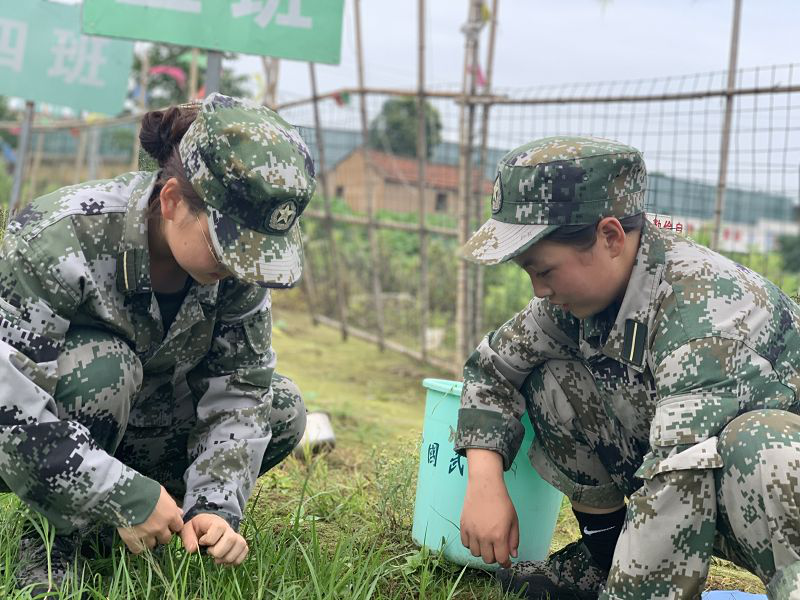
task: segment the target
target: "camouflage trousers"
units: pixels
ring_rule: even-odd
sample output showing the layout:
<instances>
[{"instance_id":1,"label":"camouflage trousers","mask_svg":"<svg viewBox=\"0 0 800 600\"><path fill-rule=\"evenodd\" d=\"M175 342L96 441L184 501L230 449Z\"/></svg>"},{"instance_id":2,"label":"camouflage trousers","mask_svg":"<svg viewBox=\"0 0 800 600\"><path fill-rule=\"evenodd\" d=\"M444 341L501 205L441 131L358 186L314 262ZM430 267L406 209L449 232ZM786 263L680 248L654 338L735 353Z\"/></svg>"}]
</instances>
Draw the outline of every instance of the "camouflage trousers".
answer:
<instances>
[{"instance_id":1,"label":"camouflage trousers","mask_svg":"<svg viewBox=\"0 0 800 600\"><path fill-rule=\"evenodd\" d=\"M714 490L708 491L708 497L716 500L716 530L713 553L752 572L763 581L771 598L800 600L800 420L800 416L783 410L765 409L745 413L730 421L719 435L717 449L723 461L723 468L714 469ZM627 430L605 405L592 377L586 368L577 361L550 360L526 380L523 391L536 436L529 453L531 462L539 474L573 501L600 508L619 506L647 483L634 475L649 446L647 432L633 433ZM647 560L648 548L617 547L614 564L639 564ZM687 490L675 485L674 492L660 493L660 500L665 508L692 502L696 510L702 510L701 503L687 498ZM692 564L675 547L675 566ZM661 532L651 532L648 543L652 548ZM661 595L644 591L647 584L640 588L643 598ZM664 544L677 537L666 534ZM690 597L676 589L676 597Z\"/></svg>"},{"instance_id":2,"label":"camouflage trousers","mask_svg":"<svg viewBox=\"0 0 800 600\"><path fill-rule=\"evenodd\" d=\"M67 333L64 349L58 360L58 381L54 398L59 419L76 420L87 428L98 446L138 472L159 482L181 504L186 490L183 475L192 460L187 450L196 420L195 408L197 400L184 379L171 389L171 398L145 398L140 392L143 376L140 360L121 340L106 332L88 328L72 328ZM306 411L298 388L290 379L275 373L272 378L273 399L270 414L271 439L262 461L259 474L264 473L282 461L300 441L305 429ZM0 493L9 489L0 481Z\"/></svg>"}]
</instances>

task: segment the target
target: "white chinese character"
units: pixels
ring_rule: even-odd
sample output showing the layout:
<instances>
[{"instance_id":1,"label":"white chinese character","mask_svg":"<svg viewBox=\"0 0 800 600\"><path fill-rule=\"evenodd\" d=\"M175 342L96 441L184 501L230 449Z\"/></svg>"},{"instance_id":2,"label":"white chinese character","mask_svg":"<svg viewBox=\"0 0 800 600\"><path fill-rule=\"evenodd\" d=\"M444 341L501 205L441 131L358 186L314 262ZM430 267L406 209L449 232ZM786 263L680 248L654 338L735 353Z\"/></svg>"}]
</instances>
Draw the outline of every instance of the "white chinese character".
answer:
<instances>
[{"instance_id":1,"label":"white chinese character","mask_svg":"<svg viewBox=\"0 0 800 600\"><path fill-rule=\"evenodd\" d=\"M25 52L25 46L27 35L27 23L8 19L0 19L0 66L7 66L19 73L22 69Z\"/></svg>"},{"instance_id":2,"label":"white chinese character","mask_svg":"<svg viewBox=\"0 0 800 600\"><path fill-rule=\"evenodd\" d=\"M200 14L202 11L202 5L201 0L116 0L117 4L124 4L176 11L190 13Z\"/></svg>"},{"instance_id":3,"label":"white chinese character","mask_svg":"<svg viewBox=\"0 0 800 600\"><path fill-rule=\"evenodd\" d=\"M111 40L96 37L82 36L68 30L54 29L57 39L57 44L51 49L56 58L52 67L47 71L48 76L63 79L65 83L73 83L77 81L82 84L101 88L105 82L99 78L99 67L107 62L102 53L104 48Z\"/></svg>"},{"instance_id":4,"label":"white chinese character","mask_svg":"<svg viewBox=\"0 0 800 600\"><path fill-rule=\"evenodd\" d=\"M276 14L281 0L238 0L236 4L232 5L232 13L234 18L256 15L255 23L264 29L275 18L276 24L289 27L308 29L312 28L312 18L301 16L301 0L288 0L288 12L284 14Z\"/></svg>"}]
</instances>

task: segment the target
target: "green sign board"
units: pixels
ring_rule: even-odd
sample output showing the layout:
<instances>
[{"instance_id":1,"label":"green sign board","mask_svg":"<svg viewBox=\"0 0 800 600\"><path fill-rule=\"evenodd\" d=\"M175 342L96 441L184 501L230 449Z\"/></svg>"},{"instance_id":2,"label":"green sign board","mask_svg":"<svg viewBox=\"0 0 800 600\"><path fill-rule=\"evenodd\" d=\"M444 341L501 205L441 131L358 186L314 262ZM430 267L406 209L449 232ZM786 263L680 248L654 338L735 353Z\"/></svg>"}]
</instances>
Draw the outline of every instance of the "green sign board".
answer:
<instances>
[{"instance_id":1,"label":"green sign board","mask_svg":"<svg viewBox=\"0 0 800 600\"><path fill-rule=\"evenodd\" d=\"M3 0L0 4L0 94L105 114L116 114L121 111L126 96L133 55L133 43L84 35L80 28L80 7L41 0Z\"/></svg>"},{"instance_id":2,"label":"green sign board","mask_svg":"<svg viewBox=\"0 0 800 600\"><path fill-rule=\"evenodd\" d=\"M83 28L85 33L116 37L163 42L180 45L332 64L339 64L344 0L83 0Z\"/></svg>"}]
</instances>

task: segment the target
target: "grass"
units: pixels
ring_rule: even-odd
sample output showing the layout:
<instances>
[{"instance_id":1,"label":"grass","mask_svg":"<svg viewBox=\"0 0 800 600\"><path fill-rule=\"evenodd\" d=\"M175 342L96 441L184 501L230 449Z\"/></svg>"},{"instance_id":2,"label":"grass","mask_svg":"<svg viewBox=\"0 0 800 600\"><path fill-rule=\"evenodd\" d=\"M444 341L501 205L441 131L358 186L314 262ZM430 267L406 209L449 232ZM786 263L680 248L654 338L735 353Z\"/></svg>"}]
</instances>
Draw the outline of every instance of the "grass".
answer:
<instances>
[{"instance_id":1,"label":"grass","mask_svg":"<svg viewBox=\"0 0 800 600\"><path fill-rule=\"evenodd\" d=\"M309 409L330 412L337 437L337 447L331 454L304 461L292 457L262 477L250 501L242 530L252 551L243 565L234 569L218 567L207 557L185 554L177 541L155 553L136 557L118 547L111 557L90 561L87 570L56 596L65 599L113 600L134 598L166 600L191 599L418 599L433 600L498 599L503 597L489 575L450 564L438 555L416 548L410 541L419 437L423 412L422 378L444 375L396 354L378 352L373 346L354 339L342 344L337 330L312 326L306 315L277 307L275 311L274 343L279 356L279 371L293 379L302 389ZM29 594L13 592L13 572L25 512L11 495L0 499L0 598L28 598ZM764 592L757 578L726 563L715 561L709 583L712 588ZM555 549L578 537L577 526L565 502L551 546Z\"/></svg>"}]
</instances>

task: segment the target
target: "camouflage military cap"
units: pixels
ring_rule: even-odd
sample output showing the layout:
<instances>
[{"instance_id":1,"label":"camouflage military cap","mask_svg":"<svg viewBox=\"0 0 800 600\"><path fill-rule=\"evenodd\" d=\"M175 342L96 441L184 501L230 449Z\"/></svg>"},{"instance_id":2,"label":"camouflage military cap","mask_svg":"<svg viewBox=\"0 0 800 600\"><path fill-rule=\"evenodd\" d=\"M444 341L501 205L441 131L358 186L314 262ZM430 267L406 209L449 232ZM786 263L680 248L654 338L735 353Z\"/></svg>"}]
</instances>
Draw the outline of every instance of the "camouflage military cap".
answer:
<instances>
[{"instance_id":1,"label":"camouflage military cap","mask_svg":"<svg viewBox=\"0 0 800 600\"><path fill-rule=\"evenodd\" d=\"M606 216L625 217L643 212L646 186L646 169L641 153L635 148L610 140L587 137L551 137L537 140L512 150L500 160L491 201L492 215L461 249L461 255L471 261L483 264L496 264L513 258L559 227L565 225L591 225Z\"/></svg>"},{"instance_id":2,"label":"camouflage military cap","mask_svg":"<svg viewBox=\"0 0 800 600\"><path fill-rule=\"evenodd\" d=\"M196 118L181 141L179 149L185 171L191 183L206 204L212 243L223 264L236 278L265 287L289 287L298 281L302 272L303 251L298 218L312 197L315 189L314 168L310 153L296 129L268 108L214 93L203 102Z\"/></svg>"}]
</instances>

